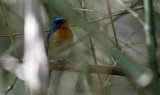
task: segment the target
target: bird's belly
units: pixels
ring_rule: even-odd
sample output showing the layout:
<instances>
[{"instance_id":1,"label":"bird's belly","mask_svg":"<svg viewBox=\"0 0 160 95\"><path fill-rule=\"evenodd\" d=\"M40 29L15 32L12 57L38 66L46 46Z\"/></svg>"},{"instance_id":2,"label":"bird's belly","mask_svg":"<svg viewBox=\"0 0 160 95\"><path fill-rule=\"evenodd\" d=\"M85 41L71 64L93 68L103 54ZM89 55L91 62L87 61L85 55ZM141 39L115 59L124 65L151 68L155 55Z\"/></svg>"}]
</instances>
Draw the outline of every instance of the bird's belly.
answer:
<instances>
[{"instance_id":1,"label":"bird's belly","mask_svg":"<svg viewBox=\"0 0 160 95\"><path fill-rule=\"evenodd\" d=\"M72 45L71 47L72 43L71 42L69 43L64 42L66 43L64 44L60 43L58 44L54 44L50 45L50 46L48 50L48 55L49 59L62 60L67 58L67 57L70 53L72 49Z\"/></svg>"},{"instance_id":2,"label":"bird's belly","mask_svg":"<svg viewBox=\"0 0 160 95\"><path fill-rule=\"evenodd\" d=\"M66 59L69 54L70 54L71 50L71 48L65 48L67 49L60 50L59 54L56 56L56 59L60 60L65 59Z\"/></svg>"}]
</instances>

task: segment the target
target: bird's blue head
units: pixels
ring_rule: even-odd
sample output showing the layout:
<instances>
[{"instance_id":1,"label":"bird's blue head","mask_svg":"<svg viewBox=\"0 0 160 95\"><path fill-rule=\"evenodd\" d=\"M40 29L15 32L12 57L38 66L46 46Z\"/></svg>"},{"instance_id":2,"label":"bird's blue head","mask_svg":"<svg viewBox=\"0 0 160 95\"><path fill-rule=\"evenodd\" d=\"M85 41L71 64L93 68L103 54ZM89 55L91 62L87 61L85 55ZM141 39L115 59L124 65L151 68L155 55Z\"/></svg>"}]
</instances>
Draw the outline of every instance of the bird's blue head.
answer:
<instances>
[{"instance_id":1,"label":"bird's blue head","mask_svg":"<svg viewBox=\"0 0 160 95\"><path fill-rule=\"evenodd\" d=\"M50 38L53 33L57 31L66 20L64 17L58 17L54 19L51 25L50 31L49 32L47 36L47 42L49 43Z\"/></svg>"}]
</instances>

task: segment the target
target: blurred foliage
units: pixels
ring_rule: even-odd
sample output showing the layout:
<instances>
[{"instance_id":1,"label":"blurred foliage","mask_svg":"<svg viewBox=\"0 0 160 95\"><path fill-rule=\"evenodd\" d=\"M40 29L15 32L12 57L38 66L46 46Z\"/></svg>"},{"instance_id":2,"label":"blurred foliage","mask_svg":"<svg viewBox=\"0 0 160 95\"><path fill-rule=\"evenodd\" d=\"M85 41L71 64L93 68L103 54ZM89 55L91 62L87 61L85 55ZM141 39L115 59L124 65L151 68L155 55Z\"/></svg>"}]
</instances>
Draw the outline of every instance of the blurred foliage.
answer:
<instances>
[{"instance_id":1,"label":"blurred foliage","mask_svg":"<svg viewBox=\"0 0 160 95\"><path fill-rule=\"evenodd\" d=\"M70 55L67 59L74 65L78 68L82 69L84 71L82 73L70 72L63 72L57 71L53 72L50 87L48 90L51 95L141 95L142 91L137 88L138 80L145 71L148 71L147 62L147 58L145 38L143 27L133 16L129 14L112 16L113 18L120 17L114 23L116 32L120 47L120 49L117 49L114 40L113 32L112 28L110 24L110 18L101 19L109 15L108 14L107 5L105 0L81 0L86 8L82 9L79 0L68 0L70 1L62 0L41 0L42 8L42 20L43 24L42 27L42 31L49 30L53 18L61 16L66 18L69 25L74 34L74 38L76 43ZM24 0L1 0L4 10L7 21L12 34L16 34L20 33L22 35L17 35L13 37L18 51L18 55L23 59L23 42L24 38L23 34L24 28ZM79 41L79 40L86 35L91 36L94 46L98 65L111 66L115 65L120 67L126 73L128 77L116 76L101 74L90 74L86 71L89 64L95 64L91 47L88 36ZM0 69L0 95L4 94L4 93L8 86L12 83L15 76L1 68ZM9 37L0 36L0 45L1 43L0 52L0 56L7 55L11 55L15 57L15 54ZM7 95L29 95L29 92L27 88L25 88L25 84L22 80L18 80L15 85L12 91ZM115 1L109 0L111 10L113 14L123 12L125 8L119 4ZM2 12L0 12L0 35L8 35L7 29L4 23ZM158 38L160 37L159 28L160 20L159 12L155 11L155 18L157 37ZM138 2L140 0L124 0L126 5L130 6ZM139 18L144 19L144 13L143 9L141 10L135 11L135 14L139 15ZM138 8L144 5L141 3L134 7ZM85 19L83 12L85 10L86 15L88 22ZM160 57L160 53L158 50L157 57L158 58ZM47 33L45 32L44 35L44 40ZM134 8L131 10L133 13ZM96 22L91 22L96 20ZM145 93L144 95L149 95Z\"/></svg>"}]
</instances>

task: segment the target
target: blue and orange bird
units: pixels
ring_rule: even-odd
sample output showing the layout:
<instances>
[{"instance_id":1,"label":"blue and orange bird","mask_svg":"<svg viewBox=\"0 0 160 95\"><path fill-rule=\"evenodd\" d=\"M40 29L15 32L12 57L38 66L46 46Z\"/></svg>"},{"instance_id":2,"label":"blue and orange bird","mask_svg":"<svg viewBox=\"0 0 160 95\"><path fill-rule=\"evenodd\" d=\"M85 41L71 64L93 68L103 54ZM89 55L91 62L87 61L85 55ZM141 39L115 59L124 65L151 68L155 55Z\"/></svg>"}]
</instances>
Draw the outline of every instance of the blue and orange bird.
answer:
<instances>
[{"instance_id":1,"label":"blue and orange bird","mask_svg":"<svg viewBox=\"0 0 160 95\"><path fill-rule=\"evenodd\" d=\"M47 49L48 59L55 63L56 64L58 64L57 60L63 60L67 58L67 57L70 53L72 49L72 45L74 41L73 40L73 34L68 25L65 18L61 17L58 17L54 19L51 25L50 31L49 32L47 36ZM51 75L51 71L49 74L49 78Z\"/></svg>"}]
</instances>

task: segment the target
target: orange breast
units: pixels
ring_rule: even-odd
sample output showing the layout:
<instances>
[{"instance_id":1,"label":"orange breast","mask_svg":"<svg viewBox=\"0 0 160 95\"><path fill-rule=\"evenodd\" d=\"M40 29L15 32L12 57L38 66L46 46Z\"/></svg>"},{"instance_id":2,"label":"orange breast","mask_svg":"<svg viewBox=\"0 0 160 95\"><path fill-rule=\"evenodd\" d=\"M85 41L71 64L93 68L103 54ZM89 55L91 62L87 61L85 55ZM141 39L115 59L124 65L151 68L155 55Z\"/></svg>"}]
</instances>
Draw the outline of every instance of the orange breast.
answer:
<instances>
[{"instance_id":1,"label":"orange breast","mask_svg":"<svg viewBox=\"0 0 160 95\"><path fill-rule=\"evenodd\" d=\"M71 30L70 31L69 27L67 23L63 23L59 29L55 32L55 37L59 39L59 38L64 40L73 41L73 34Z\"/></svg>"}]
</instances>

